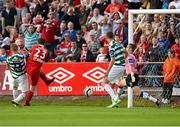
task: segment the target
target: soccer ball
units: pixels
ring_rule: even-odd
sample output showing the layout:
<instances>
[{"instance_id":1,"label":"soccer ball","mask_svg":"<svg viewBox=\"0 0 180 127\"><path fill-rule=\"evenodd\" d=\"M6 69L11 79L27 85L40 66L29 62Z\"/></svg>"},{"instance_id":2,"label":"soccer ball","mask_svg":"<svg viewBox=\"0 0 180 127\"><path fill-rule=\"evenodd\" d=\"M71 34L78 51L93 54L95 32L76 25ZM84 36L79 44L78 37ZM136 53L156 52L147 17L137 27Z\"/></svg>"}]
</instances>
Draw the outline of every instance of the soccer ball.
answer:
<instances>
[{"instance_id":1,"label":"soccer ball","mask_svg":"<svg viewBox=\"0 0 180 127\"><path fill-rule=\"evenodd\" d=\"M84 90L84 95L87 96L87 97L92 95L92 89L88 87L87 86Z\"/></svg>"}]
</instances>

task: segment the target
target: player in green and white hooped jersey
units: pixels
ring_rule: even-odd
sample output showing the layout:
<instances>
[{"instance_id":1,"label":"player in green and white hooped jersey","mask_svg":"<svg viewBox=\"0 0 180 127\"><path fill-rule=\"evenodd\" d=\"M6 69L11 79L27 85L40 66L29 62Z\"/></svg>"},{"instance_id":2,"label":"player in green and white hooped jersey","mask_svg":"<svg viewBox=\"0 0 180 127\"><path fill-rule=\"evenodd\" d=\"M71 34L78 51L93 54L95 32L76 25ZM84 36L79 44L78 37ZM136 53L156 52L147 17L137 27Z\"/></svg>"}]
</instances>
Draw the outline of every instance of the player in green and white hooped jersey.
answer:
<instances>
[{"instance_id":1,"label":"player in green and white hooped jersey","mask_svg":"<svg viewBox=\"0 0 180 127\"><path fill-rule=\"evenodd\" d=\"M25 59L23 55L23 54L18 53L18 46L16 44L12 44L11 43L10 48L12 52L12 56L9 56L7 59L7 63L9 67L11 73L12 79L11 83L13 84L13 98L12 103L16 105L17 106L19 105L18 102L24 99L26 95L26 91L28 90L28 78L26 72L26 66ZM22 93L18 95L18 93L17 89L19 85L21 92Z\"/></svg>"},{"instance_id":2,"label":"player in green and white hooped jersey","mask_svg":"<svg viewBox=\"0 0 180 127\"><path fill-rule=\"evenodd\" d=\"M111 97L112 103L112 104L107 107L110 108L117 107L120 102L119 96L118 95L116 91L116 90L113 89L113 86L115 83L118 84L120 79L120 76L124 73L125 67L124 62L125 64L124 54L125 48L119 43L121 42L117 42L114 40L114 36L112 32L108 32L106 35L106 40L108 41L109 45L109 54L111 58L111 60L109 64L108 68L105 74L105 76L103 80L102 85L104 85L105 90L108 92Z\"/></svg>"}]
</instances>

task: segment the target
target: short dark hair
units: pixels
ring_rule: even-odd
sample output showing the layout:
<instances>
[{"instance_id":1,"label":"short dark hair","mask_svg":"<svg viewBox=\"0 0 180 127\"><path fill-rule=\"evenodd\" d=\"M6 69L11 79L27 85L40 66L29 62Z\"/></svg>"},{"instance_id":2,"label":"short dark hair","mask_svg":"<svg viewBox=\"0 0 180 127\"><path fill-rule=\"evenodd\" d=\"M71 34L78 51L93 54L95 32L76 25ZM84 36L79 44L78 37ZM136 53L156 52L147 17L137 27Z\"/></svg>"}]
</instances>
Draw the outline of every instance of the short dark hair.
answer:
<instances>
[{"instance_id":1,"label":"short dark hair","mask_svg":"<svg viewBox=\"0 0 180 127\"><path fill-rule=\"evenodd\" d=\"M171 49L169 49L168 52L169 52L174 56L175 56L175 52Z\"/></svg>"},{"instance_id":2,"label":"short dark hair","mask_svg":"<svg viewBox=\"0 0 180 127\"><path fill-rule=\"evenodd\" d=\"M136 47L135 48L135 44L127 44L131 47L132 51L134 51Z\"/></svg>"},{"instance_id":3,"label":"short dark hair","mask_svg":"<svg viewBox=\"0 0 180 127\"><path fill-rule=\"evenodd\" d=\"M38 40L38 44L40 44L44 45L45 44L45 40L43 38L39 38Z\"/></svg>"},{"instance_id":4,"label":"short dark hair","mask_svg":"<svg viewBox=\"0 0 180 127\"><path fill-rule=\"evenodd\" d=\"M106 35L107 38L112 39L114 38L114 36L113 32L107 32Z\"/></svg>"}]
</instances>

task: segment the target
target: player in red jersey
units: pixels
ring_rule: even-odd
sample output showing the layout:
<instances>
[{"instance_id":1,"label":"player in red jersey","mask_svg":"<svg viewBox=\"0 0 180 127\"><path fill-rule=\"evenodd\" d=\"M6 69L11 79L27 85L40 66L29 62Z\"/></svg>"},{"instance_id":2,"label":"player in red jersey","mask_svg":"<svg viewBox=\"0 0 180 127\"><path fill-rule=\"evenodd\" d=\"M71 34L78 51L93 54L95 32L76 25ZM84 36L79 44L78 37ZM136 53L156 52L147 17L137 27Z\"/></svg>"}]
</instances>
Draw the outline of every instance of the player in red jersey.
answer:
<instances>
[{"instance_id":1,"label":"player in red jersey","mask_svg":"<svg viewBox=\"0 0 180 127\"><path fill-rule=\"evenodd\" d=\"M32 47L30 51L30 55L28 59L27 65L26 66L29 79L29 81L30 87L28 92L27 92L25 104L24 106L30 106L30 102L36 87L39 79L40 76L41 78L46 84L47 85L48 85L54 81L54 79L48 80L43 72L42 68L41 67L43 63L47 61L48 55L48 50L45 48L44 43L45 41L43 39L39 39L37 44Z\"/></svg>"}]
</instances>

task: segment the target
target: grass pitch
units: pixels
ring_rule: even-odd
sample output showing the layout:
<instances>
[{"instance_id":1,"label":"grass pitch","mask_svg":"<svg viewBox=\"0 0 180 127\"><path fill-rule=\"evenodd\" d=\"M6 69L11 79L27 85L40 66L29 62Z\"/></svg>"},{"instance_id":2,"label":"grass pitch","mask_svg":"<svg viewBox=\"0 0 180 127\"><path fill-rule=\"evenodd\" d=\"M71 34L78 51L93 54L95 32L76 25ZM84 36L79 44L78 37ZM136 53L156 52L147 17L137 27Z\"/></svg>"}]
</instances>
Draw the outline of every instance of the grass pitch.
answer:
<instances>
[{"instance_id":1,"label":"grass pitch","mask_svg":"<svg viewBox=\"0 0 180 127\"><path fill-rule=\"evenodd\" d=\"M104 107L109 103L110 99L107 100L99 100L97 103L97 100L86 101L84 100L68 101L54 102L48 103L50 102L34 101L31 103L34 104L30 107L19 107L17 108L11 105L8 101L0 102L0 126L35 126L33 125L40 126L85 126L132 126L130 125L143 126L171 126L173 125L180 126L180 108L176 108L166 107L158 108L153 106L149 107L136 107L128 110L125 106L112 109L108 109Z\"/></svg>"}]
</instances>

